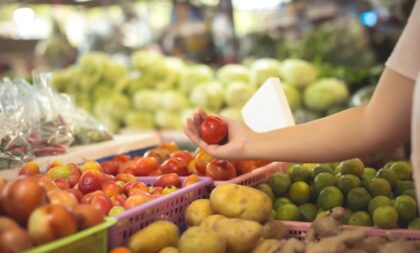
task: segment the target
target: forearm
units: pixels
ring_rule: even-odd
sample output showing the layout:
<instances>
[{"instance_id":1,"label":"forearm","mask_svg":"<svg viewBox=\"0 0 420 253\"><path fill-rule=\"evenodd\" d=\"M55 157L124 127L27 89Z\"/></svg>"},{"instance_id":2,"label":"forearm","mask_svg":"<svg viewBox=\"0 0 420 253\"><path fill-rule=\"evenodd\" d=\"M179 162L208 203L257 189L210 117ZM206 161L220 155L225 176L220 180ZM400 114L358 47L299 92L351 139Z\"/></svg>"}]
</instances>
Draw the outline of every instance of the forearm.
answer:
<instances>
[{"instance_id":1,"label":"forearm","mask_svg":"<svg viewBox=\"0 0 420 253\"><path fill-rule=\"evenodd\" d=\"M386 70L382 76L374 95L368 106L353 108L328 117L304 124L261 134L254 134L246 141L244 149L247 157L284 161L301 162L325 162L341 160L367 154L401 145L409 139L410 133L411 101L413 86L413 81L402 76L390 70Z\"/></svg>"}]
</instances>

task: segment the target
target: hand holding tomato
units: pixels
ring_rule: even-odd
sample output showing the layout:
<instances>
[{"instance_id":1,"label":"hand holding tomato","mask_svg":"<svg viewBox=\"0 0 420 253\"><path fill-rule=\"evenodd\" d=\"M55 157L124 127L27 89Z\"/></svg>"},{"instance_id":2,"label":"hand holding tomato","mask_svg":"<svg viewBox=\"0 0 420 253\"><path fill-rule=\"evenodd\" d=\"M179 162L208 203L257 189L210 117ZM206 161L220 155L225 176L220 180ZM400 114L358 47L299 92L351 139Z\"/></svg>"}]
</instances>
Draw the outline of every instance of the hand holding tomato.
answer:
<instances>
[{"instance_id":1,"label":"hand holding tomato","mask_svg":"<svg viewBox=\"0 0 420 253\"><path fill-rule=\"evenodd\" d=\"M209 144L219 144L225 140L226 140L228 133L228 127L226 122L220 117L213 115L212 116L208 116L201 124L199 129L200 135L200 136L203 140Z\"/></svg>"}]
</instances>

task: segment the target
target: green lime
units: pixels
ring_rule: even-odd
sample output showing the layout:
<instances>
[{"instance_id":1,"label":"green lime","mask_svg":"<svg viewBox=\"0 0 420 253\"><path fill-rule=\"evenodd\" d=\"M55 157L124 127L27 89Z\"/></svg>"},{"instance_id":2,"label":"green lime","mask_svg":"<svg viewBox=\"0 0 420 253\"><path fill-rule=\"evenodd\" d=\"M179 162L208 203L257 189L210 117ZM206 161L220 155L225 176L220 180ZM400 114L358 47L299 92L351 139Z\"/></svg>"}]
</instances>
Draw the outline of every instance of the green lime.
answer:
<instances>
[{"instance_id":1,"label":"green lime","mask_svg":"<svg viewBox=\"0 0 420 253\"><path fill-rule=\"evenodd\" d=\"M341 220L341 223L344 224L348 224L349 219L353 212L352 212L350 208L346 208L343 210L345 210L344 214Z\"/></svg>"},{"instance_id":2,"label":"green lime","mask_svg":"<svg viewBox=\"0 0 420 253\"><path fill-rule=\"evenodd\" d=\"M398 177L399 180L412 180L412 168L410 163L403 161L397 161L399 162L394 162L390 167L390 169L394 171Z\"/></svg>"},{"instance_id":3,"label":"green lime","mask_svg":"<svg viewBox=\"0 0 420 253\"><path fill-rule=\"evenodd\" d=\"M375 169L367 167L368 168L365 168L361 178L362 178L362 183L363 187L368 188L368 186L371 180L376 177L376 175L377 171Z\"/></svg>"},{"instance_id":4,"label":"green lime","mask_svg":"<svg viewBox=\"0 0 420 253\"><path fill-rule=\"evenodd\" d=\"M347 223L348 225L363 226L370 226L372 225L372 221L370 215L365 211L358 211L353 213L352 213L349 218Z\"/></svg>"},{"instance_id":5,"label":"green lime","mask_svg":"<svg viewBox=\"0 0 420 253\"><path fill-rule=\"evenodd\" d=\"M291 204L293 203L289 198L285 197L281 197L277 199L276 199L273 205L273 209L275 210L279 210L277 209L282 205L287 204Z\"/></svg>"},{"instance_id":6,"label":"green lime","mask_svg":"<svg viewBox=\"0 0 420 253\"><path fill-rule=\"evenodd\" d=\"M318 193L323 189L326 187L335 185L335 176L332 174L325 172L320 172L315 178L313 184L316 193Z\"/></svg>"},{"instance_id":7,"label":"green lime","mask_svg":"<svg viewBox=\"0 0 420 253\"><path fill-rule=\"evenodd\" d=\"M317 200L317 206L325 210L329 210L333 208L338 206L342 206L344 201L343 193L340 190L340 189L334 186L330 186L325 188L319 193Z\"/></svg>"},{"instance_id":8,"label":"green lime","mask_svg":"<svg viewBox=\"0 0 420 253\"><path fill-rule=\"evenodd\" d=\"M415 218L409 222L407 228L409 229L413 229L420 230L420 217L416 217L418 218Z\"/></svg>"},{"instance_id":9,"label":"green lime","mask_svg":"<svg viewBox=\"0 0 420 253\"><path fill-rule=\"evenodd\" d=\"M290 187L288 195L290 199L293 203L298 204L298 205L307 203L310 200L311 194L310 186L305 182L301 181L297 181L299 182L294 182Z\"/></svg>"},{"instance_id":10,"label":"green lime","mask_svg":"<svg viewBox=\"0 0 420 253\"><path fill-rule=\"evenodd\" d=\"M372 216L375 209L380 206L392 206L392 202L391 199L386 196L380 195L381 196L377 196L373 198L372 198L368 205L368 211Z\"/></svg>"},{"instance_id":11,"label":"green lime","mask_svg":"<svg viewBox=\"0 0 420 253\"><path fill-rule=\"evenodd\" d=\"M369 202L371 201L371 197L367 190L361 187L356 187L358 188L353 188L347 195L347 204L350 208L351 210L356 211L363 210L367 210Z\"/></svg>"},{"instance_id":12,"label":"green lime","mask_svg":"<svg viewBox=\"0 0 420 253\"><path fill-rule=\"evenodd\" d=\"M335 169L337 168L340 163L341 162L333 162L328 164L333 170L335 174Z\"/></svg>"},{"instance_id":13,"label":"green lime","mask_svg":"<svg viewBox=\"0 0 420 253\"><path fill-rule=\"evenodd\" d=\"M273 202L275 199L275 197L273 192L271 188L268 184L264 183L259 185L258 184L257 189L267 194L272 200Z\"/></svg>"},{"instance_id":14,"label":"green lime","mask_svg":"<svg viewBox=\"0 0 420 253\"><path fill-rule=\"evenodd\" d=\"M293 165L289 170L289 175L292 181L292 182L296 182L300 181L309 182L311 173L311 170L303 165L299 164L295 164L297 165Z\"/></svg>"},{"instance_id":15,"label":"green lime","mask_svg":"<svg viewBox=\"0 0 420 253\"><path fill-rule=\"evenodd\" d=\"M402 196L397 197L394 202L394 206L396 209L398 213L400 220L404 222L407 222L417 217L417 205L416 201L412 197L405 195L400 195Z\"/></svg>"},{"instance_id":16,"label":"green lime","mask_svg":"<svg viewBox=\"0 0 420 253\"><path fill-rule=\"evenodd\" d=\"M374 210L373 215L373 219L374 225L380 228L387 229L396 228L398 224L398 220L399 218L397 210L392 206L379 206Z\"/></svg>"},{"instance_id":17,"label":"green lime","mask_svg":"<svg viewBox=\"0 0 420 253\"><path fill-rule=\"evenodd\" d=\"M311 179L314 180L317 175L323 172L326 173L334 174L334 172L330 165L326 164L319 164L312 170L311 175Z\"/></svg>"},{"instance_id":18,"label":"green lime","mask_svg":"<svg viewBox=\"0 0 420 253\"><path fill-rule=\"evenodd\" d=\"M416 199L416 193L414 189L407 189L409 190L405 190L402 195L406 195L412 197L414 199Z\"/></svg>"},{"instance_id":19,"label":"green lime","mask_svg":"<svg viewBox=\"0 0 420 253\"><path fill-rule=\"evenodd\" d=\"M278 220L293 221L299 221L300 219L300 214L299 209L296 205L292 204L286 204L279 207L279 208L276 212L275 218Z\"/></svg>"},{"instance_id":20,"label":"green lime","mask_svg":"<svg viewBox=\"0 0 420 253\"><path fill-rule=\"evenodd\" d=\"M398 196L402 195L404 191L412 189L414 190L414 185L413 181L407 180L400 180L396 182L395 192L397 196Z\"/></svg>"},{"instance_id":21,"label":"green lime","mask_svg":"<svg viewBox=\"0 0 420 253\"><path fill-rule=\"evenodd\" d=\"M337 182L337 187L340 188L343 193L347 193L352 189L360 186L361 185L361 181L360 180L357 176L350 174L348 174L340 176Z\"/></svg>"},{"instance_id":22,"label":"green lime","mask_svg":"<svg viewBox=\"0 0 420 253\"><path fill-rule=\"evenodd\" d=\"M371 195L372 196L377 196L382 195L387 196L389 195L391 191L391 187L388 181L382 178L373 178L370 182L368 188L369 192Z\"/></svg>"},{"instance_id":23,"label":"green lime","mask_svg":"<svg viewBox=\"0 0 420 253\"><path fill-rule=\"evenodd\" d=\"M391 187L394 187L396 184L398 180L398 176L397 175L394 171L389 168L383 168L377 171L376 177L380 178L384 178L385 179L390 183Z\"/></svg>"},{"instance_id":24,"label":"green lime","mask_svg":"<svg viewBox=\"0 0 420 253\"><path fill-rule=\"evenodd\" d=\"M270 176L268 180L268 184L269 184L272 190L276 196L280 196L285 195L288 191L291 184L291 181L289 177L286 173L282 172L277 172Z\"/></svg>"},{"instance_id":25,"label":"green lime","mask_svg":"<svg viewBox=\"0 0 420 253\"><path fill-rule=\"evenodd\" d=\"M300 205L299 208L300 213L303 220L304 221L311 222L315 219L317 212L318 211L316 206L314 204L310 203L305 203L307 204Z\"/></svg>"},{"instance_id":26,"label":"green lime","mask_svg":"<svg viewBox=\"0 0 420 253\"><path fill-rule=\"evenodd\" d=\"M387 162L383 167L384 168L389 168L397 161L389 161L391 162Z\"/></svg>"},{"instance_id":27,"label":"green lime","mask_svg":"<svg viewBox=\"0 0 420 253\"><path fill-rule=\"evenodd\" d=\"M339 168L340 173L344 175L349 174L351 174L360 177L363 175L364 170L364 166L363 162L359 159L349 159L351 160L342 161L337 167L338 170Z\"/></svg>"}]
</instances>

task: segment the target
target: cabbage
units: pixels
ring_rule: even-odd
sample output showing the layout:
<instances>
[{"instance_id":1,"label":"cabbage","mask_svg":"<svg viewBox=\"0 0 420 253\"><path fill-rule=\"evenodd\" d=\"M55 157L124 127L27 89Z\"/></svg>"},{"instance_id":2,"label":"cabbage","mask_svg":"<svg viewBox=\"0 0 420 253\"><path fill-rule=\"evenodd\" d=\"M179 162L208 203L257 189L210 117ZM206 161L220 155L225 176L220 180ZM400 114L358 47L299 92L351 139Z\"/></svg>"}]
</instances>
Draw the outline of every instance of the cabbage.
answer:
<instances>
[{"instance_id":1,"label":"cabbage","mask_svg":"<svg viewBox=\"0 0 420 253\"><path fill-rule=\"evenodd\" d=\"M310 63L303 60L297 59L288 59L282 62L281 69L281 75L284 80L289 83L298 87L303 87L314 81L316 79L317 73L315 67Z\"/></svg>"},{"instance_id":2,"label":"cabbage","mask_svg":"<svg viewBox=\"0 0 420 253\"><path fill-rule=\"evenodd\" d=\"M331 107L342 104L347 100L349 96L349 92L347 87L345 83L337 79L331 78L326 78L320 80L313 84L307 87L304 92L304 101L307 108L315 111L324 112Z\"/></svg>"},{"instance_id":3,"label":"cabbage","mask_svg":"<svg viewBox=\"0 0 420 253\"><path fill-rule=\"evenodd\" d=\"M263 84L268 78L273 77L279 77L280 72L280 66L281 66L280 62L274 59L267 58L263 58L257 60L251 65L250 70L251 71L250 76L252 84L259 86Z\"/></svg>"},{"instance_id":4,"label":"cabbage","mask_svg":"<svg viewBox=\"0 0 420 253\"><path fill-rule=\"evenodd\" d=\"M153 113L144 111L130 111L125 115L124 119L124 123L126 127L134 129L149 129L154 128L154 117Z\"/></svg>"},{"instance_id":5,"label":"cabbage","mask_svg":"<svg viewBox=\"0 0 420 253\"><path fill-rule=\"evenodd\" d=\"M78 59L78 63L80 71L80 78L84 81L81 81L81 87L85 90L89 90L95 83L99 81L106 70L107 66L107 63L109 60L108 56L104 53L98 52L91 52L83 55Z\"/></svg>"},{"instance_id":6,"label":"cabbage","mask_svg":"<svg viewBox=\"0 0 420 253\"><path fill-rule=\"evenodd\" d=\"M223 109L222 109L219 114L224 117L238 120L243 121L242 115L241 113L241 109L239 108L227 107Z\"/></svg>"},{"instance_id":7,"label":"cabbage","mask_svg":"<svg viewBox=\"0 0 420 253\"><path fill-rule=\"evenodd\" d=\"M180 81L181 77L185 71L185 66L184 62L180 59L173 57L167 57L162 59L159 63L161 63L150 67L150 71L147 72L147 74L152 76L153 80L153 85L152 85L155 89L162 90L167 90L177 88L178 84Z\"/></svg>"},{"instance_id":8,"label":"cabbage","mask_svg":"<svg viewBox=\"0 0 420 253\"><path fill-rule=\"evenodd\" d=\"M183 128L185 125L179 113L176 113L172 111L160 110L156 112L155 117L155 122L157 126L161 128L172 129L176 129Z\"/></svg>"},{"instance_id":9,"label":"cabbage","mask_svg":"<svg viewBox=\"0 0 420 253\"><path fill-rule=\"evenodd\" d=\"M249 84L237 81L238 82L233 82L228 84L225 91L225 100L228 106L235 107L242 107L254 93L254 89Z\"/></svg>"},{"instance_id":10,"label":"cabbage","mask_svg":"<svg viewBox=\"0 0 420 253\"><path fill-rule=\"evenodd\" d=\"M154 67L162 63L163 57L160 53L154 50L138 50L132 54L132 64L134 68L143 72L151 68L149 67Z\"/></svg>"},{"instance_id":11,"label":"cabbage","mask_svg":"<svg viewBox=\"0 0 420 253\"><path fill-rule=\"evenodd\" d=\"M246 82L244 83L249 83L249 72L247 68L239 64L227 64L219 69L217 72L217 76L218 80L219 81L224 85L226 85L232 82L239 81Z\"/></svg>"},{"instance_id":12,"label":"cabbage","mask_svg":"<svg viewBox=\"0 0 420 253\"><path fill-rule=\"evenodd\" d=\"M108 117L112 119L114 119L118 121L123 119L124 115L130 110L130 102L129 98L123 95L118 93L115 93L108 97L104 97L96 101L96 103L94 107L94 114L101 118Z\"/></svg>"},{"instance_id":13,"label":"cabbage","mask_svg":"<svg viewBox=\"0 0 420 253\"><path fill-rule=\"evenodd\" d=\"M133 95L132 100L134 108L139 110L154 111L158 109L159 109L160 101L160 92L158 92L154 90L140 90Z\"/></svg>"},{"instance_id":14,"label":"cabbage","mask_svg":"<svg viewBox=\"0 0 420 253\"><path fill-rule=\"evenodd\" d=\"M163 109L170 111L180 111L188 107L188 102L187 98L183 94L178 91L164 91L160 97L160 104Z\"/></svg>"},{"instance_id":15,"label":"cabbage","mask_svg":"<svg viewBox=\"0 0 420 253\"><path fill-rule=\"evenodd\" d=\"M195 105L199 107L204 108L211 111L218 111L222 107L224 100L224 95L223 90L220 83L215 82L210 83L202 84L198 86L194 87L190 95L190 101Z\"/></svg>"},{"instance_id":16,"label":"cabbage","mask_svg":"<svg viewBox=\"0 0 420 253\"><path fill-rule=\"evenodd\" d=\"M179 87L182 92L186 94L189 94L194 87L202 83L205 83L213 80L214 76L213 70L209 67L205 65L200 64L198 65L189 66L183 74L180 81L180 87Z\"/></svg>"},{"instance_id":17,"label":"cabbage","mask_svg":"<svg viewBox=\"0 0 420 253\"><path fill-rule=\"evenodd\" d=\"M143 89L150 88L151 88L153 83L153 79L151 76L147 75L142 75L142 76L138 78L134 78L129 80L127 85L126 92L130 95L132 95L138 91Z\"/></svg>"},{"instance_id":18,"label":"cabbage","mask_svg":"<svg viewBox=\"0 0 420 253\"><path fill-rule=\"evenodd\" d=\"M300 107L301 103L301 95L298 89L295 87L288 84L283 84L282 86L286 97L290 108L293 112L294 111Z\"/></svg>"},{"instance_id":19,"label":"cabbage","mask_svg":"<svg viewBox=\"0 0 420 253\"><path fill-rule=\"evenodd\" d=\"M112 86L115 86L118 81L123 78L126 78L128 75L128 71L125 67L125 66L117 62L113 61L108 61L106 64L106 68L103 74L103 79L107 81L111 82Z\"/></svg>"}]
</instances>

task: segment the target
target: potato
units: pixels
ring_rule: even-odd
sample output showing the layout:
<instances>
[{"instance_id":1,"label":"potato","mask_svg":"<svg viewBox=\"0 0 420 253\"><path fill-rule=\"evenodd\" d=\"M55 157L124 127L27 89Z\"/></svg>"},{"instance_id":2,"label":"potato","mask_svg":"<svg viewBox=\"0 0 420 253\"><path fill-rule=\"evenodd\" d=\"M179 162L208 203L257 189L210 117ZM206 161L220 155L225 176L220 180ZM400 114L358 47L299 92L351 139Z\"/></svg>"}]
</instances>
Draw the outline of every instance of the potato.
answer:
<instances>
[{"instance_id":1,"label":"potato","mask_svg":"<svg viewBox=\"0 0 420 253\"><path fill-rule=\"evenodd\" d=\"M211 253L226 253L226 240L221 236L211 229L206 228L197 226L195 226L186 230L182 235L179 241L178 247L179 253L196 253L200 252Z\"/></svg>"},{"instance_id":2,"label":"potato","mask_svg":"<svg viewBox=\"0 0 420 253\"><path fill-rule=\"evenodd\" d=\"M262 225L254 221L247 220L235 219L222 219L216 222L213 229L218 234L222 236L226 239L227 245L227 250L230 252L235 252L235 253L251 251L258 243L261 238L262 232Z\"/></svg>"},{"instance_id":3,"label":"potato","mask_svg":"<svg viewBox=\"0 0 420 253\"><path fill-rule=\"evenodd\" d=\"M158 252L161 253L177 253L179 252L177 248L173 247L166 247L162 249Z\"/></svg>"},{"instance_id":4,"label":"potato","mask_svg":"<svg viewBox=\"0 0 420 253\"><path fill-rule=\"evenodd\" d=\"M224 219L228 219L225 216L216 214L215 215L211 215L207 217L203 220L202 221L200 225L202 227L208 228L212 229L213 228L215 223L219 220Z\"/></svg>"},{"instance_id":5,"label":"potato","mask_svg":"<svg viewBox=\"0 0 420 253\"><path fill-rule=\"evenodd\" d=\"M286 225L281 221L277 220L267 221L263 226L262 235L263 238L268 239L285 239L288 235L288 229Z\"/></svg>"},{"instance_id":6,"label":"potato","mask_svg":"<svg viewBox=\"0 0 420 253\"><path fill-rule=\"evenodd\" d=\"M269 219L272 209L272 200L265 193L253 188L245 186L233 184L224 184L216 187L211 193L210 200L211 207L214 212L230 218L240 218L259 222L263 222Z\"/></svg>"},{"instance_id":7,"label":"potato","mask_svg":"<svg viewBox=\"0 0 420 253\"><path fill-rule=\"evenodd\" d=\"M251 252L254 253L273 253L282 252L280 251L283 246L285 242L285 240L280 241L275 239L266 239L262 241L257 245L257 247Z\"/></svg>"},{"instance_id":8,"label":"potato","mask_svg":"<svg viewBox=\"0 0 420 253\"><path fill-rule=\"evenodd\" d=\"M188 226L199 226L203 219L213 214L213 212L210 206L210 200L208 199L199 199L194 201L187 207L187 208L185 212L185 219Z\"/></svg>"},{"instance_id":9,"label":"potato","mask_svg":"<svg viewBox=\"0 0 420 253\"><path fill-rule=\"evenodd\" d=\"M170 222L161 220L162 221L157 221L149 225L131 236L128 243L128 247L134 252L149 253L156 253L165 247L176 246L178 242L179 238L179 232L178 227L174 224Z\"/></svg>"}]
</instances>

